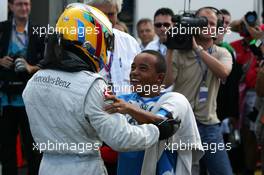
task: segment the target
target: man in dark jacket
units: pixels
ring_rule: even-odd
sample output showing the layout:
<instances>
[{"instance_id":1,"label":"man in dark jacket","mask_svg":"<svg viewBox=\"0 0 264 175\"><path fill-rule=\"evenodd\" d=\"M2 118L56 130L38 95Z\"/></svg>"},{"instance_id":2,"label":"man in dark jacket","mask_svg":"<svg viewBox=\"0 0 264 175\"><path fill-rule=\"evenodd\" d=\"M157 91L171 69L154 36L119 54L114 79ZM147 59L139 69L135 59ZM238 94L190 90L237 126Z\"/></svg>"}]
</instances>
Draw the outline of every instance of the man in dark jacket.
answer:
<instances>
[{"instance_id":1,"label":"man in dark jacket","mask_svg":"<svg viewBox=\"0 0 264 175\"><path fill-rule=\"evenodd\" d=\"M17 167L16 162L17 158L16 153L16 137L19 129L20 134L22 137L24 152L27 159L28 167L28 174L37 174L39 163L38 164L39 155L33 152L33 142L22 98L22 91L31 73L33 73L36 65L42 57L42 55L44 48L44 44L38 35L33 32L34 28L29 20L29 16L31 8L31 4L30 0L10 0L9 2L10 8L13 14L13 19L0 23L0 113L0 122L1 126L0 137L1 141L0 150L2 165L2 171L3 175L17 175Z\"/></svg>"}]
</instances>

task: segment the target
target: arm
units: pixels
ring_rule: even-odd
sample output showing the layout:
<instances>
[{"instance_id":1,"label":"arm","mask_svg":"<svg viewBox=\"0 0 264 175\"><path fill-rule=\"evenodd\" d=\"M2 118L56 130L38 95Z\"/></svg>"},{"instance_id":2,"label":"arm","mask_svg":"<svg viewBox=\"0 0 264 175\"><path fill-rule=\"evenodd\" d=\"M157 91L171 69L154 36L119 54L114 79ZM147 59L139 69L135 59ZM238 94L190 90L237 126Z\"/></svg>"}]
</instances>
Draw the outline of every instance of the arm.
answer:
<instances>
[{"instance_id":1,"label":"arm","mask_svg":"<svg viewBox=\"0 0 264 175\"><path fill-rule=\"evenodd\" d=\"M26 68L29 74L32 74L38 71L39 69L40 71L40 67L36 65L32 65L28 64L27 63Z\"/></svg>"},{"instance_id":2,"label":"arm","mask_svg":"<svg viewBox=\"0 0 264 175\"><path fill-rule=\"evenodd\" d=\"M234 20L230 23L231 31L235 32L239 32L241 29L241 27L242 19L238 20Z\"/></svg>"},{"instance_id":3,"label":"arm","mask_svg":"<svg viewBox=\"0 0 264 175\"><path fill-rule=\"evenodd\" d=\"M263 97L264 97L264 61L261 61L263 62L259 64L261 65L260 67L257 74L256 87L256 91L258 96Z\"/></svg>"},{"instance_id":4,"label":"arm","mask_svg":"<svg viewBox=\"0 0 264 175\"><path fill-rule=\"evenodd\" d=\"M114 101L113 103L105 107L105 111L111 114L114 113L128 114L141 124L146 123L154 123L163 120L163 118L156 115L150 112L143 110L140 108L134 105L117 98L113 95L106 96L105 100L110 100Z\"/></svg>"},{"instance_id":5,"label":"arm","mask_svg":"<svg viewBox=\"0 0 264 175\"><path fill-rule=\"evenodd\" d=\"M10 69L13 64L13 61L14 59L8 56L4 56L3 58L0 58L0 66L6 68Z\"/></svg>"},{"instance_id":6,"label":"arm","mask_svg":"<svg viewBox=\"0 0 264 175\"><path fill-rule=\"evenodd\" d=\"M172 49L168 49L166 55L166 59L167 69L166 74L164 79L164 83L166 87L166 88L173 84L173 82L176 77L177 76L173 74L173 51Z\"/></svg>"},{"instance_id":7,"label":"arm","mask_svg":"<svg viewBox=\"0 0 264 175\"><path fill-rule=\"evenodd\" d=\"M102 80L96 80L93 84L88 93L85 104L85 112L88 122L92 125L100 139L108 145L115 150L120 151L130 151L143 150L150 147L158 141L159 137L159 131L157 127L151 124L146 124L135 126L129 124L124 116L116 113L114 114L110 114L106 113L103 109L106 105L104 101L104 97L103 93L106 86L105 82Z\"/></svg>"},{"instance_id":8,"label":"arm","mask_svg":"<svg viewBox=\"0 0 264 175\"><path fill-rule=\"evenodd\" d=\"M25 65L24 66L28 74L32 74L41 69L40 68L40 67L36 65L32 65L27 62L26 59L22 58L19 58L20 64L16 65L18 64L15 64L15 71L17 68L18 70L21 65L21 63Z\"/></svg>"},{"instance_id":9,"label":"arm","mask_svg":"<svg viewBox=\"0 0 264 175\"><path fill-rule=\"evenodd\" d=\"M221 79L226 79L230 73L231 71L231 69L216 58L207 52L203 49L200 50L194 38L193 39L193 48L194 50L202 60L205 63L215 76ZM232 59L231 54L227 52L226 58L227 56L229 60L230 58L231 65L232 63Z\"/></svg>"},{"instance_id":10,"label":"arm","mask_svg":"<svg viewBox=\"0 0 264 175\"><path fill-rule=\"evenodd\" d=\"M136 106L124 101L119 99L112 95L107 95L105 100L111 100L114 102L106 107L105 110L109 113L113 113L118 112L124 114L128 114L140 123L152 123L158 127L160 134L159 140L160 139L161 140L166 139L172 136L178 129L181 122L179 119L174 116L174 118L171 112L164 109L160 106L158 111L154 114L151 112L143 110Z\"/></svg>"}]
</instances>

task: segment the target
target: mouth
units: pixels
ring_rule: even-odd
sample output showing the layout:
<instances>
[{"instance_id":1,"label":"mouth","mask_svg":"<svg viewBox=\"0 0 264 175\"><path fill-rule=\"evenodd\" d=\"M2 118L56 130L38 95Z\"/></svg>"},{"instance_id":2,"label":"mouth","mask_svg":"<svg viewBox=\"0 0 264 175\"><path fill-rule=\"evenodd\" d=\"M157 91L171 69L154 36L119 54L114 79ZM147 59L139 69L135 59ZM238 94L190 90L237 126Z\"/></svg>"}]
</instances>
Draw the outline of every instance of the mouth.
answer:
<instances>
[{"instance_id":1,"label":"mouth","mask_svg":"<svg viewBox=\"0 0 264 175\"><path fill-rule=\"evenodd\" d=\"M138 84L140 81L138 79L132 78L130 80L131 85L132 84Z\"/></svg>"}]
</instances>

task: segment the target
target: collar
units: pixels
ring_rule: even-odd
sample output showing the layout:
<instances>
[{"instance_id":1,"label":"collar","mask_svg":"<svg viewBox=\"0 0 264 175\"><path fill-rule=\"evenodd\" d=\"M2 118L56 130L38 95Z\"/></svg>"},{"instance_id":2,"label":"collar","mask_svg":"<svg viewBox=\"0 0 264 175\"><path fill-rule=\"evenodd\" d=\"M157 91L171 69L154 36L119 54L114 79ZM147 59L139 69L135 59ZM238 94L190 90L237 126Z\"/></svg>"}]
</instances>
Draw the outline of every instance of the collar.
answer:
<instances>
[{"instance_id":1,"label":"collar","mask_svg":"<svg viewBox=\"0 0 264 175\"><path fill-rule=\"evenodd\" d=\"M161 92L159 96L151 97L142 97L137 93L133 93L134 100L135 99L141 101L141 102L146 103L151 102L149 101L157 102L161 96L165 94L167 92Z\"/></svg>"},{"instance_id":2,"label":"collar","mask_svg":"<svg viewBox=\"0 0 264 175\"><path fill-rule=\"evenodd\" d=\"M28 34L28 26L29 22L28 19L24 28L24 33L27 34ZM12 20L12 25L13 29L17 30L16 29L16 23L14 17Z\"/></svg>"}]
</instances>

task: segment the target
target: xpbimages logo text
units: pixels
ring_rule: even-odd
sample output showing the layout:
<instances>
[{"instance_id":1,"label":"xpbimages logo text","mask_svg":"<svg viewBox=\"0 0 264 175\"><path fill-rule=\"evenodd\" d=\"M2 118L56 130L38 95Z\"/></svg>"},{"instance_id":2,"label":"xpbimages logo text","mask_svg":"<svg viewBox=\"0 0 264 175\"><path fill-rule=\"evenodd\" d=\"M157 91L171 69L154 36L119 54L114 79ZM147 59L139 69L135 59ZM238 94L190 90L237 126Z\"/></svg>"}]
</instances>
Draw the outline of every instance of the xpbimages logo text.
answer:
<instances>
[{"instance_id":1,"label":"xpbimages logo text","mask_svg":"<svg viewBox=\"0 0 264 175\"><path fill-rule=\"evenodd\" d=\"M185 25L179 24L179 25L171 27L166 28L165 34L170 35L173 37L176 35L197 35L202 34L206 35L210 34L212 37L216 37L217 35L230 34L231 34L231 28L229 27L225 28L220 26L221 27L196 27Z\"/></svg>"},{"instance_id":2,"label":"xpbimages logo text","mask_svg":"<svg viewBox=\"0 0 264 175\"><path fill-rule=\"evenodd\" d=\"M40 153L43 152L51 151L54 152L76 152L81 154L84 153L94 150L97 151L100 149L101 144L99 143L93 143L85 142L87 143L79 142L81 143L69 142L71 143L66 142L62 142L56 141L58 140L52 141L48 140L47 142L37 143L33 143L33 150L39 151Z\"/></svg>"},{"instance_id":3,"label":"xpbimages logo text","mask_svg":"<svg viewBox=\"0 0 264 175\"><path fill-rule=\"evenodd\" d=\"M77 34L81 37L83 37L88 34L99 34L99 27L78 27L74 26L68 27L55 27L48 24L47 26L35 27L31 28L33 29L33 35L40 35L38 36L42 37L48 34L50 35L55 34L59 34L57 33L64 34Z\"/></svg>"}]
</instances>

